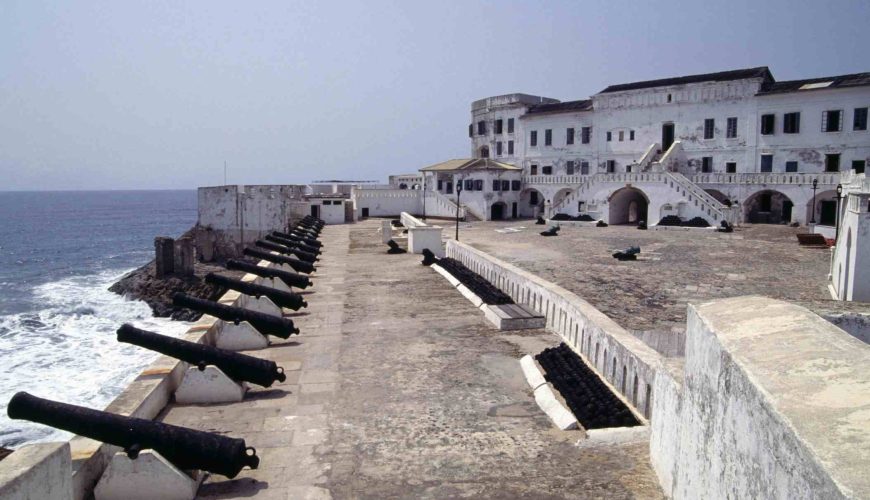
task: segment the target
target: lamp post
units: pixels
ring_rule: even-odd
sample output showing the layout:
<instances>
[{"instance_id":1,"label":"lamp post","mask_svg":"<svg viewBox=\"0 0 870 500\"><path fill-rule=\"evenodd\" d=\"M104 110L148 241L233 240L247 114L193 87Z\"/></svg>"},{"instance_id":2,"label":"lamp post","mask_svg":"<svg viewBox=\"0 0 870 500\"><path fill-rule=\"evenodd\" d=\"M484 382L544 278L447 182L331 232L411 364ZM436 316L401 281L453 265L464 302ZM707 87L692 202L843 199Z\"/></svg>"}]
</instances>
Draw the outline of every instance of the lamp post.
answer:
<instances>
[{"instance_id":1,"label":"lamp post","mask_svg":"<svg viewBox=\"0 0 870 500\"><path fill-rule=\"evenodd\" d=\"M461 178L458 184L457 182L456 192L457 191L456 211L455 230L455 239L458 243L459 239L459 235L460 203L460 198L462 190L462 181Z\"/></svg>"},{"instance_id":2,"label":"lamp post","mask_svg":"<svg viewBox=\"0 0 870 500\"><path fill-rule=\"evenodd\" d=\"M422 187L422 218L425 222L426 218L426 175L424 172L423 176Z\"/></svg>"},{"instance_id":3,"label":"lamp post","mask_svg":"<svg viewBox=\"0 0 870 500\"><path fill-rule=\"evenodd\" d=\"M838 184L836 188L836 196L837 200L836 211L836 219L835 242L835 247L838 243L839 228L840 212L840 204L842 197L842 191L843 189L841 184Z\"/></svg>"},{"instance_id":4,"label":"lamp post","mask_svg":"<svg viewBox=\"0 0 870 500\"><path fill-rule=\"evenodd\" d=\"M810 224L815 224L816 222L815 218L816 198L816 193L818 182L817 178L812 180L812 186L813 193L812 204L812 208Z\"/></svg>"}]
</instances>

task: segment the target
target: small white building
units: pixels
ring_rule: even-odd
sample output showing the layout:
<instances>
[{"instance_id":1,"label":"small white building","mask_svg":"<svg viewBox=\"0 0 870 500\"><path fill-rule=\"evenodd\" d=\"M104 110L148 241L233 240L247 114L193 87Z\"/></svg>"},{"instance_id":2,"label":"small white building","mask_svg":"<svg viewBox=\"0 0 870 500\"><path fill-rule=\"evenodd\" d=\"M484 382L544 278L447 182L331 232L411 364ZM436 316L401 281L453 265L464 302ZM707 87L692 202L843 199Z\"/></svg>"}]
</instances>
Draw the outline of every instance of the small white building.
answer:
<instances>
[{"instance_id":1,"label":"small white building","mask_svg":"<svg viewBox=\"0 0 870 500\"><path fill-rule=\"evenodd\" d=\"M477 159L454 159L420 169L425 179L426 190L435 192L464 208L466 212L466 217L470 216L482 220L498 220L528 216L523 212L520 203L520 195L522 188L522 169L512 165L485 158Z\"/></svg>"},{"instance_id":2,"label":"small white building","mask_svg":"<svg viewBox=\"0 0 870 500\"><path fill-rule=\"evenodd\" d=\"M833 297L839 300L870 302L870 181L864 173L851 176L843 185L840 215L841 221L835 244L831 263L830 288Z\"/></svg>"}]
</instances>

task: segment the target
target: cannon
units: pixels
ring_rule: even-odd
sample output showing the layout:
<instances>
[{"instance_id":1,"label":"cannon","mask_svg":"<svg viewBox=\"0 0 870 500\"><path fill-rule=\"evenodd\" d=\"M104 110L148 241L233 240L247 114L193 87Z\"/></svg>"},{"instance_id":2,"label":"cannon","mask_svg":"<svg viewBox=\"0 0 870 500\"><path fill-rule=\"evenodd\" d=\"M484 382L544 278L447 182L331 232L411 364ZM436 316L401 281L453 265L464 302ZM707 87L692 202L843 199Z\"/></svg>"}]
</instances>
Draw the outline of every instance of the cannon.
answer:
<instances>
[{"instance_id":1,"label":"cannon","mask_svg":"<svg viewBox=\"0 0 870 500\"><path fill-rule=\"evenodd\" d=\"M645 220L639 220L637 225L637 229L640 230L647 230L648 228L647 224Z\"/></svg>"},{"instance_id":2,"label":"cannon","mask_svg":"<svg viewBox=\"0 0 870 500\"><path fill-rule=\"evenodd\" d=\"M46 425L122 448L134 460L142 449L153 449L178 468L184 470L202 470L233 478L246 466L256 470L260 462L253 447L247 447L244 440L143 419L130 417L40 398L25 392L18 392L9 401L7 413L10 418L26 420Z\"/></svg>"},{"instance_id":3,"label":"cannon","mask_svg":"<svg viewBox=\"0 0 870 500\"><path fill-rule=\"evenodd\" d=\"M273 235L284 238L288 239L301 241L307 245L313 246L319 248L324 245L316 239L311 237L292 232L288 233L281 232L277 231L273 231Z\"/></svg>"},{"instance_id":4,"label":"cannon","mask_svg":"<svg viewBox=\"0 0 870 500\"><path fill-rule=\"evenodd\" d=\"M539 216L538 216L535 223L537 225L545 225L546 223L543 217Z\"/></svg>"},{"instance_id":5,"label":"cannon","mask_svg":"<svg viewBox=\"0 0 870 500\"><path fill-rule=\"evenodd\" d=\"M213 284L237 291L243 294L259 298L262 296L269 298L273 303L280 307L296 310L307 307L307 303L302 296L296 293L279 290L272 287L261 285L232 278L212 273L208 273L204 278L207 283Z\"/></svg>"},{"instance_id":6,"label":"cannon","mask_svg":"<svg viewBox=\"0 0 870 500\"><path fill-rule=\"evenodd\" d=\"M540 232L540 235L543 236L548 237L553 236L557 236L560 229L560 226L556 225L552 225L554 226L550 226L547 230Z\"/></svg>"},{"instance_id":7,"label":"cannon","mask_svg":"<svg viewBox=\"0 0 870 500\"><path fill-rule=\"evenodd\" d=\"M608 227L608 224L602 220L600 220L596 223L596 227Z\"/></svg>"},{"instance_id":8,"label":"cannon","mask_svg":"<svg viewBox=\"0 0 870 500\"><path fill-rule=\"evenodd\" d=\"M247 272L265 278L279 279L285 283L288 287L294 287L304 289L311 285L311 279L307 276L302 275L284 270L261 266L245 261L231 259L226 262L226 268L230 270L235 270Z\"/></svg>"},{"instance_id":9,"label":"cannon","mask_svg":"<svg viewBox=\"0 0 870 500\"><path fill-rule=\"evenodd\" d=\"M631 246L626 249L613 252L611 256L621 261L633 260L637 260L637 256L641 251L640 246Z\"/></svg>"},{"instance_id":10,"label":"cannon","mask_svg":"<svg viewBox=\"0 0 870 500\"><path fill-rule=\"evenodd\" d=\"M729 221L723 220L720 222L720 226L715 230L718 232L723 232L728 233L733 232L733 225L728 222Z\"/></svg>"},{"instance_id":11,"label":"cannon","mask_svg":"<svg viewBox=\"0 0 870 500\"><path fill-rule=\"evenodd\" d=\"M427 248L424 248L422 252L423 257L422 265L426 266L430 266L438 261L437 260L433 252Z\"/></svg>"},{"instance_id":12,"label":"cannon","mask_svg":"<svg viewBox=\"0 0 870 500\"><path fill-rule=\"evenodd\" d=\"M322 220L312 218L308 219L304 218L296 225L299 226L315 229L319 231L323 228L325 224Z\"/></svg>"},{"instance_id":13,"label":"cannon","mask_svg":"<svg viewBox=\"0 0 870 500\"><path fill-rule=\"evenodd\" d=\"M285 255L292 255L304 262L312 263L313 264L317 259L316 255L303 251L297 248L286 246L275 242L260 240L256 240L255 246L269 250L276 251Z\"/></svg>"},{"instance_id":14,"label":"cannon","mask_svg":"<svg viewBox=\"0 0 870 500\"><path fill-rule=\"evenodd\" d=\"M294 248L308 253L316 257L322 252L318 247L308 245L298 240L284 238L271 234L266 236L265 235L265 240L285 246L289 248Z\"/></svg>"},{"instance_id":15,"label":"cannon","mask_svg":"<svg viewBox=\"0 0 870 500\"><path fill-rule=\"evenodd\" d=\"M214 316L222 320L238 324L243 321L247 321L263 335L270 335L285 339L290 337L290 335L299 333L292 320L237 307L224 305L217 302L195 298L180 292L173 295L173 305L186 308Z\"/></svg>"},{"instance_id":16,"label":"cannon","mask_svg":"<svg viewBox=\"0 0 870 500\"><path fill-rule=\"evenodd\" d=\"M249 247L246 247L243 251L244 255L257 258L278 264L284 264L289 266L297 272L308 274L316 270L312 264L295 258L277 255L264 251Z\"/></svg>"},{"instance_id":17,"label":"cannon","mask_svg":"<svg viewBox=\"0 0 870 500\"><path fill-rule=\"evenodd\" d=\"M387 242L387 244L389 248L387 252L389 254L399 254L406 253L406 250L398 246L398 244L392 239Z\"/></svg>"},{"instance_id":18,"label":"cannon","mask_svg":"<svg viewBox=\"0 0 870 500\"><path fill-rule=\"evenodd\" d=\"M292 228L291 232L296 232L302 234L307 234L315 238L319 235L320 230L314 227L311 227L300 224Z\"/></svg>"},{"instance_id":19,"label":"cannon","mask_svg":"<svg viewBox=\"0 0 870 500\"><path fill-rule=\"evenodd\" d=\"M290 255L304 262L308 262L310 265L317 261L317 256L307 252L272 241L264 240L256 240L254 245L267 250L271 250L288 256Z\"/></svg>"},{"instance_id":20,"label":"cannon","mask_svg":"<svg viewBox=\"0 0 870 500\"><path fill-rule=\"evenodd\" d=\"M283 368L279 367L275 362L206 345L183 340L140 329L128 324L123 324L116 332L118 341L135 345L178 359L197 366L203 371L207 365L214 365L234 380L253 383L265 387L270 387L276 380L282 382L286 380Z\"/></svg>"}]
</instances>

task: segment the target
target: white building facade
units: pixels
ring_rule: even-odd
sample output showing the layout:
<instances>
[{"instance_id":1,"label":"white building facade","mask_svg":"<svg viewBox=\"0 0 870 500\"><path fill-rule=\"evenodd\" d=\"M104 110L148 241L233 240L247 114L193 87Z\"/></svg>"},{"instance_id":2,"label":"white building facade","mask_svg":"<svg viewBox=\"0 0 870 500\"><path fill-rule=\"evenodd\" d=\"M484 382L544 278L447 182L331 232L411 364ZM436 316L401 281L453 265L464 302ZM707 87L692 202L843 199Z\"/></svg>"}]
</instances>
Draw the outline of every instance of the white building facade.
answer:
<instances>
[{"instance_id":1,"label":"white building facade","mask_svg":"<svg viewBox=\"0 0 870 500\"><path fill-rule=\"evenodd\" d=\"M713 225L724 220L732 222L834 224L836 219L835 188L844 172L864 173L870 155L867 111L870 106L870 73L777 83L766 67L762 67L610 86L587 100L562 102L549 98L517 93L474 101L469 129L473 157L490 158L523 168L520 216L587 213L610 223L656 222L666 214L688 219L700 216Z\"/></svg>"}]
</instances>

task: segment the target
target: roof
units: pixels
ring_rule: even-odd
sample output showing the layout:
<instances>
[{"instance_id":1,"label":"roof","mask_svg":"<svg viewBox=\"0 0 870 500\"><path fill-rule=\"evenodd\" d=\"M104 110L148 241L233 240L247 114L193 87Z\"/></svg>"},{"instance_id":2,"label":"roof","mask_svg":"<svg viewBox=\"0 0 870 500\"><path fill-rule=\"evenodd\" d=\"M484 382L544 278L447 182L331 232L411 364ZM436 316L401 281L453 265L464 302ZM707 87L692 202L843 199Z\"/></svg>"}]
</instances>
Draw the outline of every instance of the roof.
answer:
<instances>
[{"instance_id":1,"label":"roof","mask_svg":"<svg viewBox=\"0 0 870 500\"><path fill-rule=\"evenodd\" d=\"M530 106L526 114L533 114L555 112L582 111L587 111L592 110L592 99L581 100L569 101L557 103L541 104Z\"/></svg>"},{"instance_id":2,"label":"roof","mask_svg":"<svg viewBox=\"0 0 870 500\"><path fill-rule=\"evenodd\" d=\"M716 81L726 81L759 78L772 82L774 79L767 66L734 70L721 72L684 76L607 86L600 94L650 88Z\"/></svg>"},{"instance_id":3,"label":"roof","mask_svg":"<svg viewBox=\"0 0 870 500\"><path fill-rule=\"evenodd\" d=\"M476 159L453 159L426 167L419 169L423 172L436 171L477 170L482 170L486 169L497 170L504 170L519 171L521 168L505 163L486 158L478 158Z\"/></svg>"},{"instance_id":4,"label":"roof","mask_svg":"<svg viewBox=\"0 0 870 500\"><path fill-rule=\"evenodd\" d=\"M818 78L766 83L756 95L765 95L814 90L818 90L832 88L842 88L864 86L870 85L870 73L859 73L853 74Z\"/></svg>"}]
</instances>

